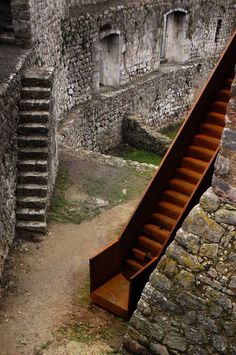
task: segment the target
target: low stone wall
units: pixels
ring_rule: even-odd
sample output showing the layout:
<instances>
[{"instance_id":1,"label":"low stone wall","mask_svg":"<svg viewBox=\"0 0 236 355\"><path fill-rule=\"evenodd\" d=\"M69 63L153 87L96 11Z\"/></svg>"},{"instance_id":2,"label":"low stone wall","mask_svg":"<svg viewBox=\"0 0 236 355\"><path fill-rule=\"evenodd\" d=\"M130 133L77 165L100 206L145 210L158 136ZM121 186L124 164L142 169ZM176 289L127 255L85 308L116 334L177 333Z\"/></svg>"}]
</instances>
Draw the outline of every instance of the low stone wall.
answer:
<instances>
[{"instance_id":1,"label":"low stone wall","mask_svg":"<svg viewBox=\"0 0 236 355\"><path fill-rule=\"evenodd\" d=\"M153 129L148 128L147 126L143 125L139 122L138 118L133 116L124 117L122 131L123 141L136 148L140 149L144 149L152 152L157 154L164 155L166 152L172 141L170 138L161 134Z\"/></svg>"},{"instance_id":2,"label":"low stone wall","mask_svg":"<svg viewBox=\"0 0 236 355\"><path fill-rule=\"evenodd\" d=\"M21 73L30 57L30 53L26 53L21 57L9 79L6 83L0 85L0 130L1 134L0 155L0 237L0 277L2 272L4 261L7 255L9 247L15 235L15 199L16 177L17 153L16 138L16 134L18 115L18 105L20 98L21 77Z\"/></svg>"},{"instance_id":3,"label":"low stone wall","mask_svg":"<svg viewBox=\"0 0 236 355\"><path fill-rule=\"evenodd\" d=\"M80 104L76 107L65 117L61 125L60 131L62 144L69 147L82 147L86 149L105 151L118 145L123 139L122 129L123 119L130 115L139 115L140 123L156 130L169 125L172 125L182 120L194 97L203 84L215 62L213 59L203 60L183 65L176 66L170 65L165 65L159 70L117 90L112 90L104 92L92 99Z\"/></svg>"},{"instance_id":4,"label":"low stone wall","mask_svg":"<svg viewBox=\"0 0 236 355\"><path fill-rule=\"evenodd\" d=\"M223 354L232 355L236 353L236 297L236 278L235 274L236 260L236 164L235 156L236 150L236 78L232 87L232 95L227 112L226 127L223 134L221 151L216 162L212 188L205 192L198 205L194 207L178 232L174 242L170 244L145 288L137 309L131 319L129 328L124 341L125 349L133 354L189 354L193 355L216 354Z\"/></svg>"}]
</instances>

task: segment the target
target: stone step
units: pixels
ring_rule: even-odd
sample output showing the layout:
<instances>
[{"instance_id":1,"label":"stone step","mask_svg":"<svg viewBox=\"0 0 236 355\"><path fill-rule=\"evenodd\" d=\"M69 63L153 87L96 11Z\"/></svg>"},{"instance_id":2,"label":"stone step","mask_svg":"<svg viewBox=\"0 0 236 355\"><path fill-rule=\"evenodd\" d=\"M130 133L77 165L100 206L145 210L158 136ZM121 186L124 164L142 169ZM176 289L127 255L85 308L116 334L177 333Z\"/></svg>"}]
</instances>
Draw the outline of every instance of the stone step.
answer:
<instances>
[{"instance_id":1,"label":"stone step","mask_svg":"<svg viewBox=\"0 0 236 355\"><path fill-rule=\"evenodd\" d=\"M23 100L20 100L20 110L25 111L29 110L32 111L49 111L50 109L50 100L33 100L29 99L25 100L21 99Z\"/></svg>"},{"instance_id":2,"label":"stone step","mask_svg":"<svg viewBox=\"0 0 236 355\"><path fill-rule=\"evenodd\" d=\"M32 99L36 100L45 99L50 99L51 93L51 89L46 87L47 88L41 87L23 87L21 90L21 99Z\"/></svg>"},{"instance_id":3,"label":"stone step","mask_svg":"<svg viewBox=\"0 0 236 355\"><path fill-rule=\"evenodd\" d=\"M28 208L36 208L41 209L45 208L47 202L47 198L45 197L36 197L32 196L26 197L19 197L18 195L17 200L17 207Z\"/></svg>"},{"instance_id":4,"label":"stone step","mask_svg":"<svg viewBox=\"0 0 236 355\"><path fill-rule=\"evenodd\" d=\"M50 88L52 84L52 71L42 67L36 67L28 69L23 73L21 81L23 87L41 87Z\"/></svg>"},{"instance_id":5,"label":"stone step","mask_svg":"<svg viewBox=\"0 0 236 355\"><path fill-rule=\"evenodd\" d=\"M36 136L30 135L25 136L22 135L17 137L17 142L18 148L23 147L42 147L40 148L47 147L48 145L48 138L44 136L40 135Z\"/></svg>"},{"instance_id":6,"label":"stone step","mask_svg":"<svg viewBox=\"0 0 236 355\"><path fill-rule=\"evenodd\" d=\"M49 128L47 123L20 123L19 125L18 123L17 131L18 135L46 135L44 136L48 135L49 129Z\"/></svg>"},{"instance_id":7,"label":"stone step","mask_svg":"<svg viewBox=\"0 0 236 355\"><path fill-rule=\"evenodd\" d=\"M18 160L18 171L38 172L46 172L48 167L47 160Z\"/></svg>"},{"instance_id":8,"label":"stone step","mask_svg":"<svg viewBox=\"0 0 236 355\"><path fill-rule=\"evenodd\" d=\"M24 197L29 196L42 197L46 197L47 195L47 186L43 185L33 184L18 184L17 187L17 191L16 189L17 196L21 196Z\"/></svg>"},{"instance_id":9,"label":"stone step","mask_svg":"<svg viewBox=\"0 0 236 355\"><path fill-rule=\"evenodd\" d=\"M22 184L23 183L34 184L47 185L48 179L48 173L46 172L19 172L17 178L18 183Z\"/></svg>"},{"instance_id":10,"label":"stone step","mask_svg":"<svg viewBox=\"0 0 236 355\"><path fill-rule=\"evenodd\" d=\"M36 148L38 147L32 148L26 148L21 147L19 150L18 155L19 159L30 160L35 160L39 159L40 160L44 160L48 158L48 149L46 148Z\"/></svg>"},{"instance_id":11,"label":"stone step","mask_svg":"<svg viewBox=\"0 0 236 355\"><path fill-rule=\"evenodd\" d=\"M47 226L46 222L41 222L23 221L17 221L16 225L16 229L19 231L28 231L38 233L46 233L47 231Z\"/></svg>"},{"instance_id":12,"label":"stone step","mask_svg":"<svg viewBox=\"0 0 236 355\"><path fill-rule=\"evenodd\" d=\"M46 210L44 209L23 208L17 208L16 213L17 220L26 221L36 221L45 222L46 218Z\"/></svg>"},{"instance_id":13,"label":"stone step","mask_svg":"<svg viewBox=\"0 0 236 355\"><path fill-rule=\"evenodd\" d=\"M5 44L6 45L19 45L19 40L16 39L13 32L9 32L5 31L0 33L0 41L1 45Z\"/></svg>"},{"instance_id":14,"label":"stone step","mask_svg":"<svg viewBox=\"0 0 236 355\"><path fill-rule=\"evenodd\" d=\"M20 118L19 122L22 123L37 123L48 122L49 120L50 115L48 111L20 111L19 114L19 118Z\"/></svg>"}]
</instances>

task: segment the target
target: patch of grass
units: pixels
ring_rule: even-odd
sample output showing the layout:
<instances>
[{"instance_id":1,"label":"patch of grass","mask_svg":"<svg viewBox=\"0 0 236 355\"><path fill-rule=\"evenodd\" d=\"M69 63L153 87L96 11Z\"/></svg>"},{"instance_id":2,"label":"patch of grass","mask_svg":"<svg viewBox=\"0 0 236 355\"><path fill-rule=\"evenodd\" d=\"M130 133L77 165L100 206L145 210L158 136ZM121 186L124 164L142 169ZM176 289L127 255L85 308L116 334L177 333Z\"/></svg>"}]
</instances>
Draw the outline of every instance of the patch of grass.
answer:
<instances>
[{"instance_id":1,"label":"patch of grass","mask_svg":"<svg viewBox=\"0 0 236 355\"><path fill-rule=\"evenodd\" d=\"M174 125L172 125L168 127L164 128L160 130L160 133L168 137L173 140L176 136L182 124L182 122L181 122L179 123L178 123Z\"/></svg>"},{"instance_id":2,"label":"patch of grass","mask_svg":"<svg viewBox=\"0 0 236 355\"><path fill-rule=\"evenodd\" d=\"M65 194L67 189L69 185L69 172L64 166L60 165L59 167L56 184L49 214L49 220L58 223L70 223L79 224L83 221L87 219L93 218L96 214L96 212L82 207L84 203L83 201L69 201L65 198Z\"/></svg>"},{"instance_id":3,"label":"patch of grass","mask_svg":"<svg viewBox=\"0 0 236 355\"><path fill-rule=\"evenodd\" d=\"M163 157L160 155L141 149L137 149L128 145L129 144L121 144L120 146L108 151L108 154L121 157L126 160L137 161L135 162L151 164L155 165L159 165Z\"/></svg>"},{"instance_id":4,"label":"patch of grass","mask_svg":"<svg viewBox=\"0 0 236 355\"><path fill-rule=\"evenodd\" d=\"M80 322L75 322L72 324L62 327L59 331L60 335L71 341L75 341L89 345L96 343L99 339L103 341L111 346L116 348L117 339L122 338L124 334L127 327L127 322L120 318L112 316L110 321L104 323L103 321L92 322L92 321L84 319Z\"/></svg>"},{"instance_id":5,"label":"patch of grass","mask_svg":"<svg viewBox=\"0 0 236 355\"><path fill-rule=\"evenodd\" d=\"M154 153L143 150L133 149L135 150L131 150L124 153L123 158L127 160L138 161L136 162L145 163L156 165L159 165L163 157Z\"/></svg>"},{"instance_id":6,"label":"patch of grass","mask_svg":"<svg viewBox=\"0 0 236 355\"><path fill-rule=\"evenodd\" d=\"M103 211L116 205L137 197L141 194L145 187L152 177L154 173L154 169L147 169L143 171L137 171L135 167L130 165L123 167L111 167L100 164L88 162L89 164L84 164L84 170L77 162L80 172L75 180L75 175L76 167L71 164L73 171L67 169L65 164L61 163L59 169L55 188L51 206L49 213L49 221L59 223L70 223L79 224L83 221L88 220L93 218ZM78 191L78 196L83 195L83 199L68 192L73 184L74 189ZM104 200L106 204L100 206L98 198Z\"/></svg>"}]
</instances>

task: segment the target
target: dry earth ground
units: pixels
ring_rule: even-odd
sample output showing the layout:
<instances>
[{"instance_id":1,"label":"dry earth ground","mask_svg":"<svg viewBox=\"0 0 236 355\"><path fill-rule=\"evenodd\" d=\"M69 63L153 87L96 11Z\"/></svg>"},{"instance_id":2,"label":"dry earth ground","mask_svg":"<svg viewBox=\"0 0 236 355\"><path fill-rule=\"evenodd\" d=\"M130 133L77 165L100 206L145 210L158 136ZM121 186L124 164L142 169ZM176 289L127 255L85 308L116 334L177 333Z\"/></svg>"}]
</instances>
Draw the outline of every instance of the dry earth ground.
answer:
<instances>
[{"instance_id":1,"label":"dry earth ground","mask_svg":"<svg viewBox=\"0 0 236 355\"><path fill-rule=\"evenodd\" d=\"M48 235L43 237L18 239L14 244L6 264L1 291L0 314L0 355L16 355L20 354L47 355L80 355L119 354L121 340L127 326L126 322L89 303L89 292L88 259L114 239L125 224L130 214L137 202L137 198L149 180L154 170L146 167L140 169L132 165L120 163L111 163L111 159L98 158L98 155L84 155L67 152L62 154L61 159L62 164L60 169L61 181L57 181L57 189L54 198L54 207L51 214Z\"/></svg>"}]
</instances>

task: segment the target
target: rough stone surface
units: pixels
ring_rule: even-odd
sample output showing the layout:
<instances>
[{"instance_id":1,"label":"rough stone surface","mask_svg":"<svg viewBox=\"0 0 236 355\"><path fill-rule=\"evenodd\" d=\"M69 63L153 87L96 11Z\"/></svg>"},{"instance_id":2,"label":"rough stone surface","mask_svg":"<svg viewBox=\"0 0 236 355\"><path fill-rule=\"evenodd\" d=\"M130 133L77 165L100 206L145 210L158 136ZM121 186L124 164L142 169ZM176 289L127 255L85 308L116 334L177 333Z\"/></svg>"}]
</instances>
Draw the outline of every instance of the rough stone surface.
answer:
<instances>
[{"instance_id":1,"label":"rough stone surface","mask_svg":"<svg viewBox=\"0 0 236 355\"><path fill-rule=\"evenodd\" d=\"M151 129L140 122L137 117L128 116L130 117L124 117L122 131L123 141L128 143L132 146L139 149L144 149L148 151L162 155L164 155L172 141L170 138L159 133L155 129Z\"/></svg>"},{"instance_id":2,"label":"rough stone surface","mask_svg":"<svg viewBox=\"0 0 236 355\"><path fill-rule=\"evenodd\" d=\"M235 355L236 314L235 310L236 280L235 272L236 262L236 232L235 220L236 202L233 193L236 187L235 175L236 171L234 146L228 143L226 152L224 141L229 135L225 134L222 138L223 142L214 175L213 188L208 189L201 198L200 204L193 208L185 220L175 239L167 249L165 253L144 289L140 303L143 299L149 308L148 316L144 316L149 325L153 319L162 329L165 334L161 340L157 331L157 338L154 330L151 337L146 334L146 342L141 344L151 353L153 343L166 347L167 352L171 354L224 354ZM232 96L227 110L233 118L232 108L234 107L234 118L236 114L236 97ZM139 333L142 337L145 320L143 320L142 329L136 326L136 341L139 341ZM226 130L230 129L235 132L236 128L227 120ZM126 339L132 340L132 334L128 328ZM135 313L137 318L140 311L139 304ZM235 88L236 78L232 87ZM134 321L131 317L131 326ZM230 136L234 137L234 132Z\"/></svg>"},{"instance_id":3,"label":"rough stone surface","mask_svg":"<svg viewBox=\"0 0 236 355\"><path fill-rule=\"evenodd\" d=\"M18 117L18 105L20 98L20 85L21 74L24 67L27 64L29 53L27 52L20 56L12 71L13 71L0 87L0 130L1 134L0 157L0 239L0 277L2 272L4 261L7 255L9 247L11 244L15 235L15 195L16 183L17 161L17 156L16 133Z\"/></svg>"}]
</instances>

